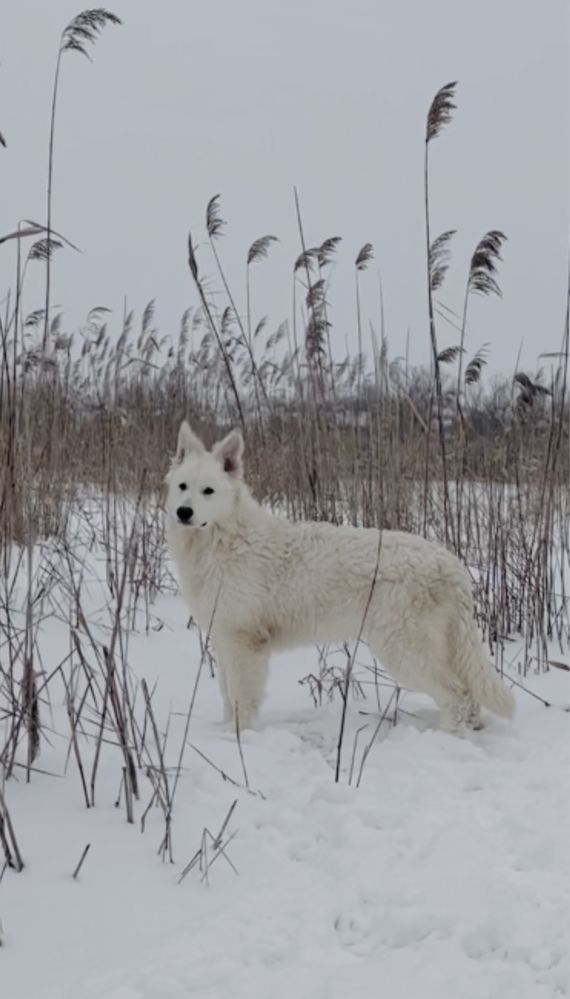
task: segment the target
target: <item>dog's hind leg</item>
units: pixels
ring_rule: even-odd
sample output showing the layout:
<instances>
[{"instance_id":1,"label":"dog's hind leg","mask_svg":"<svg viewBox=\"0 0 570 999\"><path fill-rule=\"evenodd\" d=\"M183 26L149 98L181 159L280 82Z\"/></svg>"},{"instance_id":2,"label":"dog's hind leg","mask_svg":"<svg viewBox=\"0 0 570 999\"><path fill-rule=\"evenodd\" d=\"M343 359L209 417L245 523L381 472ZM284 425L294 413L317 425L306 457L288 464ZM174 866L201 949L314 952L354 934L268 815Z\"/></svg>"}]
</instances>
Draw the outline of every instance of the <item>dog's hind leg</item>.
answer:
<instances>
[{"instance_id":1,"label":"dog's hind leg","mask_svg":"<svg viewBox=\"0 0 570 999\"><path fill-rule=\"evenodd\" d=\"M480 730L484 727L480 712L480 708L473 698L470 692L465 690L458 692L444 692L441 696L432 695L439 705L442 712L443 725L446 730L453 733L461 733L468 729L476 731Z\"/></svg>"},{"instance_id":2,"label":"dog's hind leg","mask_svg":"<svg viewBox=\"0 0 570 999\"><path fill-rule=\"evenodd\" d=\"M232 718L237 708L238 718L240 729L251 728L255 723L259 709L264 698L269 662L269 646L267 641L258 641L240 635L224 637L222 641L216 641L216 651L219 664L225 675L227 702L224 696L224 703L229 705Z\"/></svg>"},{"instance_id":3,"label":"dog's hind leg","mask_svg":"<svg viewBox=\"0 0 570 999\"><path fill-rule=\"evenodd\" d=\"M478 706L461 679L450 668L442 669L439 665L446 657L446 648L432 638L430 642L429 630L425 629L424 648L418 648L420 641L412 634L407 646L402 640L396 648L386 650L371 636L370 645L375 655L395 681L404 687L424 693L431 697L440 709L443 727L449 732L460 733L466 728L481 728Z\"/></svg>"},{"instance_id":4,"label":"dog's hind leg","mask_svg":"<svg viewBox=\"0 0 570 999\"><path fill-rule=\"evenodd\" d=\"M481 730L485 727L482 719L480 706L470 697L466 722L467 727L475 731Z\"/></svg>"}]
</instances>

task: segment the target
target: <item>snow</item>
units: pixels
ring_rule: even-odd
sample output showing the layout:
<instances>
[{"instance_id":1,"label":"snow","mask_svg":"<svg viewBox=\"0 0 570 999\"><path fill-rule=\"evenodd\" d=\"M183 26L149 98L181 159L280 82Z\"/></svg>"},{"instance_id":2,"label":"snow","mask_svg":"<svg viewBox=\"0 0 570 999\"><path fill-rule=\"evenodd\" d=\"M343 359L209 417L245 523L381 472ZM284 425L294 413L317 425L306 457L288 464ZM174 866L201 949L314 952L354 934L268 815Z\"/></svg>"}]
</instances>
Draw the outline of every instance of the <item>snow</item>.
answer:
<instances>
[{"instance_id":1,"label":"snow","mask_svg":"<svg viewBox=\"0 0 570 999\"><path fill-rule=\"evenodd\" d=\"M351 698L340 783L334 784L334 770L341 705L339 694L315 708L301 678L319 668L315 649L281 656L273 663L268 696L258 730L240 735L248 788L235 735L221 727L221 700L206 662L202 667L174 804L172 864L157 855L164 827L161 809L151 808L142 834L139 825L153 789L141 770L141 800L135 804L135 825L126 823L124 806L115 807L123 763L118 746L104 745L93 808L86 809L73 755L61 685L42 709L48 731L37 766L53 775L34 773L27 784L24 769L5 785L5 794L26 866L22 873L6 870L0 886L0 995L5 999L251 999L291 997L298 999L365 999L382 995L395 999L550 999L568 994L568 863L569 817L568 674L559 669L526 677L523 684L552 703L550 709L517 688L517 715L512 725L488 716L485 730L460 739L437 729L437 710L425 697L405 693L394 726L387 717L367 758L359 788L354 785L361 757L378 719L375 689L365 685L366 699ZM128 659L133 675L147 680L160 733L168 726L167 765L176 768L200 658L198 635L187 627L183 601L176 594L160 596L152 607L148 634L141 619L129 640ZM205 826L216 836L234 799L237 803L224 833L228 861L220 854L204 879L197 865L180 881L182 871L200 846ZM67 653L69 639L66 621L51 616L40 626L39 643L43 668L48 674ZM92 625L105 632L104 588L86 584ZM93 741L81 736L81 747L90 772ZM356 730L366 724L357 741L352 786L348 781ZM87 843L92 844L76 881L71 876ZM391 691L381 688L383 710Z\"/></svg>"}]
</instances>

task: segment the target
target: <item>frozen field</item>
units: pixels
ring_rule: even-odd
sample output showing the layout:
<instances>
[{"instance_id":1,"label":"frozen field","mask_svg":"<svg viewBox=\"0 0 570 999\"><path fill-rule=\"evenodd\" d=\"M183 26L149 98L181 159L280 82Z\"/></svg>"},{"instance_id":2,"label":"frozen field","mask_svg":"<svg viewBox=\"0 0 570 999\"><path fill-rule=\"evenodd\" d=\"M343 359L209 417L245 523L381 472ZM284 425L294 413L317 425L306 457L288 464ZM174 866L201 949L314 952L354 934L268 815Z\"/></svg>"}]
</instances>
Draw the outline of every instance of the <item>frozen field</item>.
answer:
<instances>
[{"instance_id":1,"label":"frozen field","mask_svg":"<svg viewBox=\"0 0 570 999\"><path fill-rule=\"evenodd\" d=\"M517 716L512 726L489 717L486 729L461 740L437 730L437 710L425 697L403 694L394 727L390 709L356 783L363 756L378 720L377 693L385 710L391 688L376 689L362 665L355 668L367 697L351 697L340 784L334 780L341 696L314 708L307 685L297 681L320 668L314 649L279 657L272 667L269 695L258 731L241 735L242 761L235 735L221 728L218 687L204 659L186 737L187 714L201 658L197 633L187 629L184 604L175 594L160 597L150 609L147 634L143 612L124 652L132 673L134 711L142 730L145 712L139 681L147 680L171 789L181 760L173 807L172 863L157 854L164 832L164 815L155 803L140 826L153 792L143 759L133 825L126 822L124 793L116 807L124 757L107 720L96 782L96 808L85 808L62 682L52 677L41 711L45 729L41 755L28 785L22 767L4 789L26 869L5 871L0 887L3 946L0 951L0 991L4 999L145 999L298 997L302 999L366 999L380 995L403 999L420 994L427 999L551 999L568 993L568 674L559 669L525 678L525 685L552 703L549 708L517 688ZM36 641L42 669L48 676L69 654L70 628L63 607L43 620ZM91 558L92 577L80 584L94 640L108 645L110 622L102 564ZM86 695L75 732L88 784L93 765L98 722ZM236 804L222 833L222 852L206 837L206 853L179 883L184 868L200 848L205 827L216 837L234 800ZM72 656L60 670L79 703L85 685ZM147 717L145 740L149 759L157 757ZM71 876L87 843L91 846L76 880Z\"/></svg>"}]
</instances>

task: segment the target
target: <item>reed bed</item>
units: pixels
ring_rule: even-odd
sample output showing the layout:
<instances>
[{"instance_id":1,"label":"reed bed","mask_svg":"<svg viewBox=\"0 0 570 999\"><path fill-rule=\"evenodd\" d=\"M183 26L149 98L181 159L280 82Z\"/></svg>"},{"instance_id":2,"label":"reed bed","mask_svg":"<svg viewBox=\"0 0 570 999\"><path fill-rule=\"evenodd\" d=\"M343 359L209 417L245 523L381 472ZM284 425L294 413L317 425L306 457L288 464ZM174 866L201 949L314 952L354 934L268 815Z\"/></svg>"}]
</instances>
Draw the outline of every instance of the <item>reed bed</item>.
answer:
<instances>
[{"instance_id":1,"label":"reed bed","mask_svg":"<svg viewBox=\"0 0 570 999\"><path fill-rule=\"evenodd\" d=\"M0 790L18 774L30 780L41 770L42 741L49 738L53 703L65 703L70 758L74 762L86 808L95 807L100 756L111 744L118 755L119 802L129 823L138 815L143 829L150 806L159 807L165 820L159 853L171 857L174 801L188 741L193 699L188 708L183 742L177 747L154 715L152 690L134 678L129 663L129 635L151 627L151 609L158 594L175 591L163 538L161 516L162 484L181 418L189 418L207 442L237 423L246 437L246 475L258 499L292 518L313 518L418 532L454 548L472 573L478 619L492 654L505 665L513 639L523 639L519 681L531 670L560 666L568 647L569 492L568 312L557 350L545 357L543 370L488 377L489 344L468 355L465 345L472 295L500 296L499 271L507 236L496 229L483 234L470 260L456 346L439 349L438 322L447 310L442 298L454 233L435 236L429 196L429 149L452 121L457 85L443 86L429 108L426 127L425 179L428 369L389 355L388 330L376 330L362 311L360 290L375 256L370 242L355 256L354 354L336 357L328 299L340 237L321 235L317 244L307 244L298 198L299 255L291 263L292 313L272 330L255 310L250 273L264 266L276 237L264 234L244 251L246 288L232 288L223 267L224 219L219 195L207 204L200 245L189 235L188 263L196 304L183 315L176 339L156 328L153 300L139 318L129 312L119 325L104 307L92 308L82 328L68 335L50 304L50 272L67 243L52 227L53 149L58 80L56 76L51 124L47 224L25 223L3 237L0 253L14 248L16 281L0 324ZM109 12L84 12L63 32L57 72L66 53L93 43L103 26L118 22ZM314 703L350 693L342 671L320 650L319 671L305 680ZM88 598L94 552L104 553L104 627L91 621ZM46 298L42 309L23 315L22 295L29 265L46 267ZM0 845L7 865L19 869L23 863L4 792L0 796ZM41 632L48 620L57 620L66 639L59 662L48 674L43 666ZM207 636L202 636L203 657L198 673L213 669ZM225 823L211 845L216 857L226 850ZM351 676L352 696L364 696L365 684ZM243 787L251 793L244 767Z\"/></svg>"}]
</instances>

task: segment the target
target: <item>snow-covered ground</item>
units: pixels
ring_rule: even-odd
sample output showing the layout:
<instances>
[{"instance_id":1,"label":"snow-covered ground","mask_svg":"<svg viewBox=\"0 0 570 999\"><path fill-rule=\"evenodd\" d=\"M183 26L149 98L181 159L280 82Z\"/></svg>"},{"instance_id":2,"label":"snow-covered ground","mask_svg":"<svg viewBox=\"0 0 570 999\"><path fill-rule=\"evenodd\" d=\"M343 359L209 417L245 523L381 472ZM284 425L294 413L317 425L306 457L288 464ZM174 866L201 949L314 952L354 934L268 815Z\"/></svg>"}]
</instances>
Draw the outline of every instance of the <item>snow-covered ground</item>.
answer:
<instances>
[{"instance_id":1,"label":"snow-covered ground","mask_svg":"<svg viewBox=\"0 0 570 999\"><path fill-rule=\"evenodd\" d=\"M96 808L85 808L61 687L51 681L51 704L41 705L46 730L37 772L27 785L22 769L4 788L26 867L22 873L6 870L0 886L0 996L4 999L262 999L376 999L550 999L568 994L569 674L559 669L525 678L525 685L552 703L551 708L517 689L517 717L511 725L489 717L486 729L460 740L437 729L437 711L427 698L405 694L394 727L386 719L364 765L360 787L355 786L363 752L379 719L375 688L367 684L367 699L351 699L340 783L333 781L341 706L340 696L316 708L300 678L319 667L314 649L279 657L273 664L268 697L258 731L241 734L242 761L235 735L223 729L217 685L204 662L185 744L174 807L172 864L157 855L164 828L162 809L153 806L141 834L141 818L153 794L149 779L140 770L141 800L135 803L135 825L126 823L124 804L116 805L123 762L118 746L104 746L96 788ZM152 608L149 634L142 627L129 639L128 662L135 676L147 679L161 736L168 726L166 764L175 769L184 741L186 718L200 660L198 636L186 628L186 612L180 597L162 595ZM69 639L66 622L52 615L41 625L39 646L46 675L65 657ZM200 847L205 827L217 835L234 800L238 800L223 835L225 853L218 856L209 840L207 879L197 865L180 881L185 866ZM81 736L82 752L90 773L93 752L88 738ZM87 843L91 847L76 881L71 876ZM352 786L348 782L356 730L366 724L356 743ZM102 600L92 593L91 613L103 617ZM381 688L382 706L386 705L391 690Z\"/></svg>"}]
</instances>

